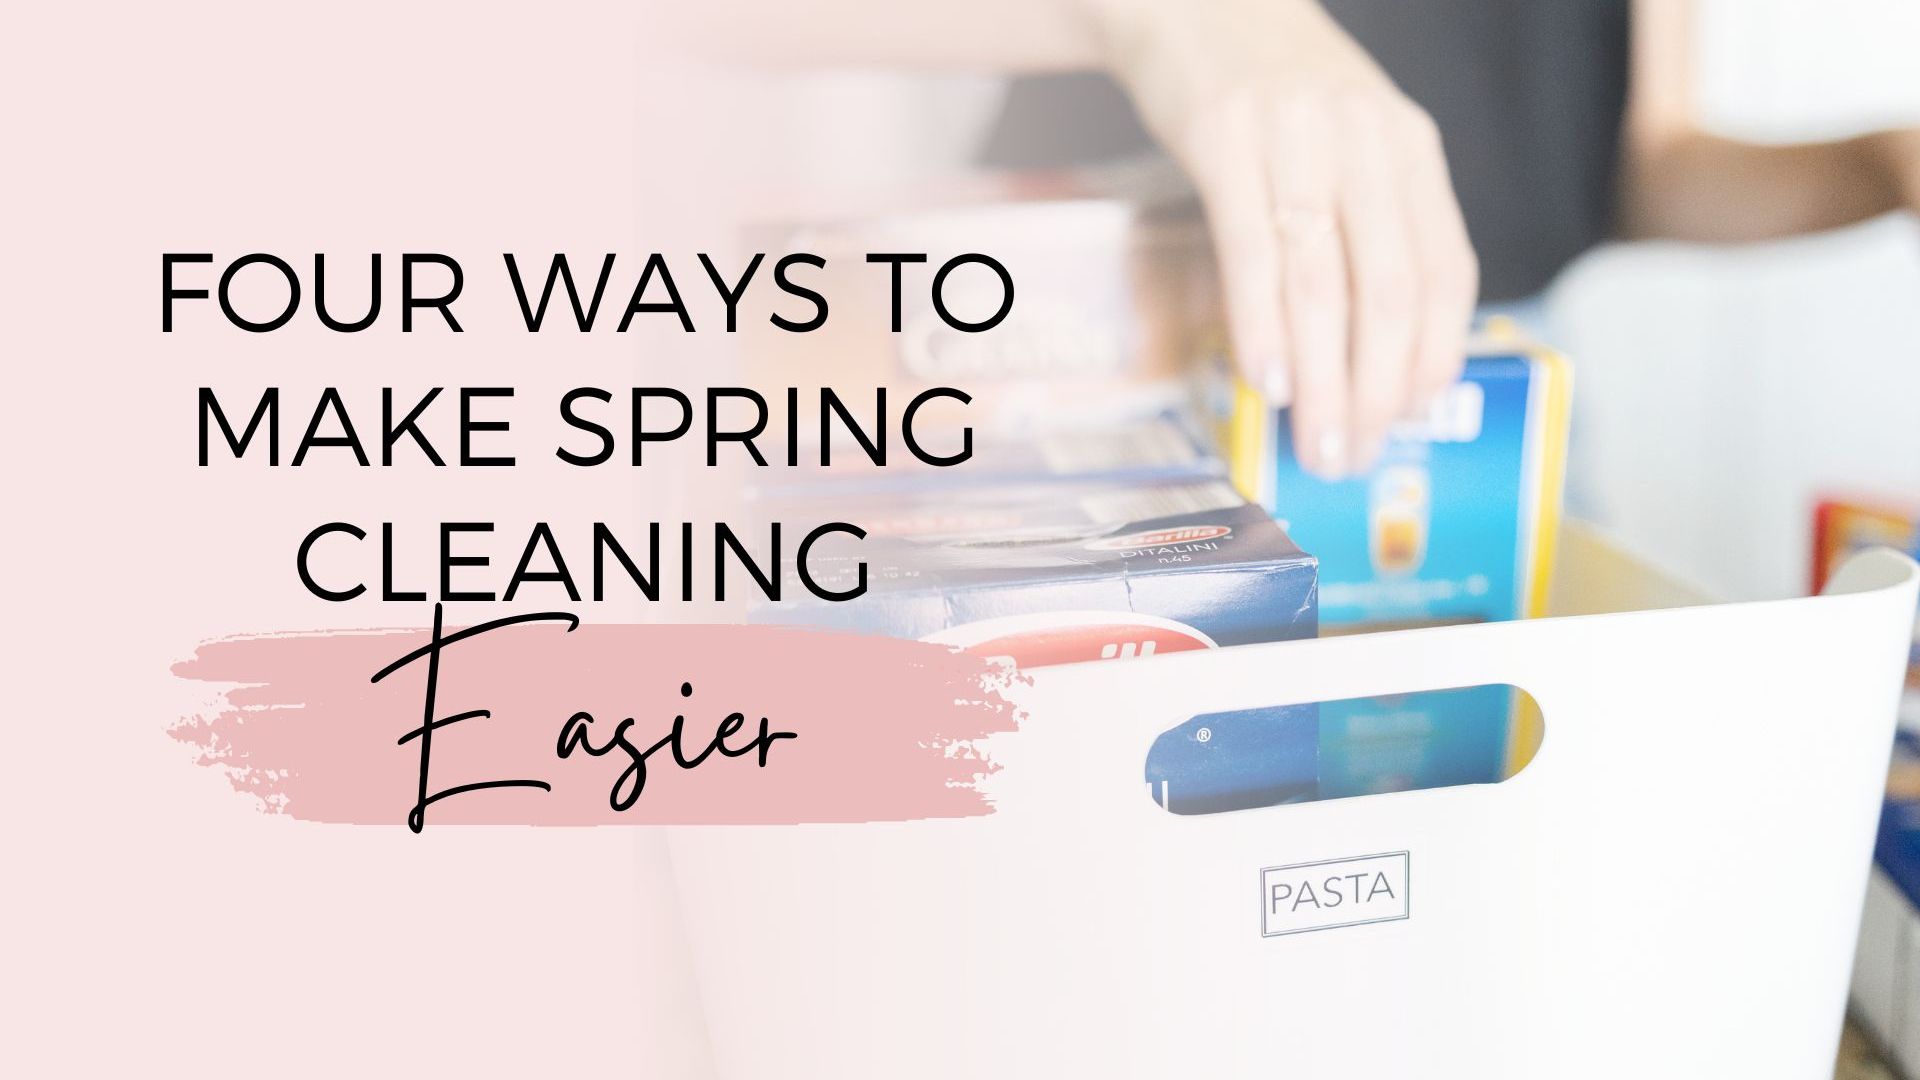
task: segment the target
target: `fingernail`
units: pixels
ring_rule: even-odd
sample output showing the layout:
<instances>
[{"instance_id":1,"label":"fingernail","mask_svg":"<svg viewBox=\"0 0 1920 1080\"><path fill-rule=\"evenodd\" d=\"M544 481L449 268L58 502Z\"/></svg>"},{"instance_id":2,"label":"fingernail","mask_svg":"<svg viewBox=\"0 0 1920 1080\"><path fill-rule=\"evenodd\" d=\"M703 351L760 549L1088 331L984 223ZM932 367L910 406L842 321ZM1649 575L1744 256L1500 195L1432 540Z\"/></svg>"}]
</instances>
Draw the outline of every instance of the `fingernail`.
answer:
<instances>
[{"instance_id":1,"label":"fingernail","mask_svg":"<svg viewBox=\"0 0 1920 1080\"><path fill-rule=\"evenodd\" d=\"M1342 478L1346 469L1346 442L1344 430L1331 427L1320 434L1315 444L1316 470L1324 479L1335 480Z\"/></svg>"},{"instance_id":2,"label":"fingernail","mask_svg":"<svg viewBox=\"0 0 1920 1080\"><path fill-rule=\"evenodd\" d=\"M1264 390L1268 403L1277 407L1289 404L1291 400L1291 384L1288 371L1276 358L1268 361L1264 366Z\"/></svg>"}]
</instances>

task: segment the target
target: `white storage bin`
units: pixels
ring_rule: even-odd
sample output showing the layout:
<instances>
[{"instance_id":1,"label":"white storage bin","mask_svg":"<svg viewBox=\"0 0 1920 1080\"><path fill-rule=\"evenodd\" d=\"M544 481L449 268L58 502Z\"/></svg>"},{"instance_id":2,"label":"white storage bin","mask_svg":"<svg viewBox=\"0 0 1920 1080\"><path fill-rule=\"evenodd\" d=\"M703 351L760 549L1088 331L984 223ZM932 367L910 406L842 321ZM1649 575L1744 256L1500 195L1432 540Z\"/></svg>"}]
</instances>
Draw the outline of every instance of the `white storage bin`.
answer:
<instances>
[{"instance_id":1,"label":"white storage bin","mask_svg":"<svg viewBox=\"0 0 1920 1080\"><path fill-rule=\"evenodd\" d=\"M805 1076L838 1078L1133 1077L1543 1078L1652 1076L1822 1080L1831 1075L1916 592L1915 565L1888 551L1849 562L1828 597L1453 627L1242 647L1034 671L1019 731L995 745L997 813L969 820L857 825L680 829L671 836L673 861L719 1073L728 1080ZM1140 783L1148 745L1160 731L1201 712L1504 682L1530 691L1544 713L1545 739L1529 767L1504 783L1182 817L1161 811ZM1566 537L1558 610L1592 611L1594 598L1645 608L1689 599L1583 533ZM1345 912L1274 910L1273 886L1354 872L1372 897Z\"/></svg>"},{"instance_id":2,"label":"white storage bin","mask_svg":"<svg viewBox=\"0 0 1920 1080\"><path fill-rule=\"evenodd\" d=\"M1912 906L1894 883L1877 868L1871 873L1862 917L1851 982L1851 998L1862 1022L1888 1049L1900 1048L1907 1006L1905 995L1910 931L1916 917Z\"/></svg>"}]
</instances>

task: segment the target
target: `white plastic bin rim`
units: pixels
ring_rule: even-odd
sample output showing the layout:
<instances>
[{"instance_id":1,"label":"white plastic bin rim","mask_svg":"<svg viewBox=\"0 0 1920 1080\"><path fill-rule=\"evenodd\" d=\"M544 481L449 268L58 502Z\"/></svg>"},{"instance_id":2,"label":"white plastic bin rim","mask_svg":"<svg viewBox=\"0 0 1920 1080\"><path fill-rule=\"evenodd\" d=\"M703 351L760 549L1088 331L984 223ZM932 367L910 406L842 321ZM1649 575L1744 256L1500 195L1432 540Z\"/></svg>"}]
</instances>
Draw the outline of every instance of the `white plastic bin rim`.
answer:
<instances>
[{"instance_id":1,"label":"white plastic bin rim","mask_svg":"<svg viewBox=\"0 0 1920 1080\"><path fill-rule=\"evenodd\" d=\"M1537 676L1582 658L1562 655L1536 665L1536 658L1598 638L1692 651L1712 650L1717 639L1734 648L1719 628L1762 625L1777 619L1846 623L1863 607L1888 606L1888 598L1920 589L1920 565L1890 547L1855 554L1835 574L1819 597L1707 605L1683 586L1660 585L1651 596L1664 604L1699 605L1686 608L1559 615L1535 620L1415 629L1175 653L1118 663L1098 661L1036 670L1016 698L1033 714L1080 707L1093 700L1127 701L1127 712L1148 719L1147 728L1132 733L1142 759L1153 738L1170 725L1165 718L1244 709L1502 683L1529 691L1547 714L1548 739L1553 737L1552 695ZM1645 581L1631 586L1635 600L1650 599ZM1904 636L1881 634L1884 649L1903 643Z\"/></svg>"}]
</instances>

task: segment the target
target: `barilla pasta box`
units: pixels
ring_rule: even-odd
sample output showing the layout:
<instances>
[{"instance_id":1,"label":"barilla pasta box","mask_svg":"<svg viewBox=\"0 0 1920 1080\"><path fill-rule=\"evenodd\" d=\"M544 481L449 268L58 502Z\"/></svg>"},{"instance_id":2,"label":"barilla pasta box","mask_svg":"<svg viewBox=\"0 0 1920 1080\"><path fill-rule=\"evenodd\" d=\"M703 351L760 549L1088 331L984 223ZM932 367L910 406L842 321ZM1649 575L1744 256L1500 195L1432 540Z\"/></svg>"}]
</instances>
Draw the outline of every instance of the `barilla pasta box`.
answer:
<instances>
[{"instance_id":1,"label":"barilla pasta box","mask_svg":"<svg viewBox=\"0 0 1920 1080\"><path fill-rule=\"evenodd\" d=\"M1195 649L1313 637L1317 632L1316 560L1294 544L1272 517L1239 497L1223 479L1161 481L1102 481L1007 484L772 500L766 508L787 522L846 521L866 529L867 536L809 556L809 573L826 591L851 588L865 566L867 592L855 600L786 602L760 612L764 619L923 639L986 655L1019 667L1124 659ZM1196 717L1162 734L1144 763L1150 795L1174 812L1206 812L1313 798L1317 789L1318 721L1312 705Z\"/></svg>"},{"instance_id":2,"label":"barilla pasta box","mask_svg":"<svg viewBox=\"0 0 1920 1080\"><path fill-rule=\"evenodd\" d=\"M1468 687L1320 703L1319 799L1325 799L1501 781L1531 756L1531 747L1513 746L1512 718L1517 714L1531 716L1536 707L1523 692L1504 684Z\"/></svg>"},{"instance_id":3,"label":"barilla pasta box","mask_svg":"<svg viewBox=\"0 0 1920 1080\"><path fill-rule=\"evenodd\" d=\"M1543 348L1469 357L1463 379L1443 393L1423 417L1396 425L1376 466L1367 474L1329 483L1304 472L1294 457L1288 411L1268 408L1251 390L1238 390L1228 442L1232 480L1247 497L1270 511L1321 563L1321 621L1328 627L1435 624L1520 618L1543 612L1564 471L1570 376L1564 360Z\"/></svg>"},{"instance_id":4,"label":"barilla pasta box","mask_svg":"<svg viewBox=\"0 0 1920 1080\"><path fill-rule=\"evenodd\" d=\"M1367 474L1329 483L1304 472L1294 457L1288 411L1271 409L1248 389L1236 390L1228 437L1231 476L1239 489L1275 516L1286 530L1320 559L1321 625L1340 631L1513 619L1543 613L1559 514L1569 412L1570 372L1563 358L1546 349L1514 345L1468 357L1463 378L1437 399L1425 415L1396 425L1376 466ZM1498 781L1518 767L1538 740L1538 712L1506 687L1483 687L1407 699L1332 703L1321 707L1323 797Z\"/></svg>"}]
</instances>

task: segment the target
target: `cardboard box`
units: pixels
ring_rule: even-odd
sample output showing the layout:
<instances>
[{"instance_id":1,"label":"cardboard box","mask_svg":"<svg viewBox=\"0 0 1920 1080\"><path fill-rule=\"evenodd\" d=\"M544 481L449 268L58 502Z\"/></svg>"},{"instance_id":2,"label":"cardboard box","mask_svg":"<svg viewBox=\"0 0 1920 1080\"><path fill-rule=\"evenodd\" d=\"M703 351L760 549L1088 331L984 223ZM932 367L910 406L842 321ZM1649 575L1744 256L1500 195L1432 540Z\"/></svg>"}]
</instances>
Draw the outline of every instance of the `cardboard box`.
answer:
<instances>
[{"instance_id":1,"label":"cardboard box","mask_svg":"<svg viewBox=\"0 0 1920 1080\"><path fill-rule=\"evenodd\" d=\"M1821 592L1831 574L1851 555L1871 547L1891 546L1920 558L1920 508L1894 499L1859 496L1846 498L1824 498L1815 505L1810 582L1811 592ZM1909 668L1900 712L1902 730L1920 732L1920 615L1917 615L1909 658Z\"/></svg>"},{"instance_id":2,"label":"cardboard box","mask_svg":"<svg viewBox=\"0 0 1920 1080\"><path fill-rule=\"evenodd\" d=\"M1104 171L984 174L967 184L884 205L790 208L748 228L751 251L811 253L826 261L822 268L798 267L794 279L831 300L832 315L818 330L792 335L760 322L742 328L745 385L778 388L803 379L838 388L883 386L903 400L924 389L948 385L971 393L970 418L977 428L1020 432L1095 424L1152 414L1184 401L1192 362L1217 343L1219 304L1205 222L1190 194L1158 172ZM934 281L948 261L978 252L1002 265L1015 290L1004 320L984 334L953 325L935 305ZM939 295L949 314L968 324L991 318L1004 298L1004 284L984 263L964 263L945 274ZM897 309L893 266L868 260L891 252L925 257L925 262L900 263Z\"/></svg>"},{"instance_id":3,"label":"cardboard box","mask_svg":"<svg viewBox=\"0 0 1920 1080\"><path fill-rule=\"evenodd\" d=\"M1268 510L1321 560L1321 624L1333 632L1512 619L1542 614L1556 539L1568 424L1570 377L1565 361L1547 349L1513 347L1468 358L1465 375L1423 418L1396 426L1377 466L1368 474L1330 483L1306 473L1294 457L1288 410L1273 410L1248 389L1237 391L1227 444L1235 485ZM1528 698L1505 686L1485 686L1387 701L1338 702L1321 706L1323 798L1496 781L1523 766L1539 740L1538 712Z\"/></svg>"},{"instance_id":4,"label":"cardboard box","mask_svg":"<svg viewBox=\"0 0 1920 1080\"><path fill-rule=\"evenodd\" d=\"M1230 473L1241 492L1274 514L1284 527L1321 560L1322 623L1331 628L1396 626L1505 620L1543 612L1563 483L1571 376L1563 359L1543 348L1476 355L1468 360L1464 379L1448 391L1424 418L1396 425L1378 465L1368 474L1328 483L1306 473L1294 457L1288 411L1271 409L1244 387L1236 396L1229 446Z\"/></svg>"},{"instance_id":5,"label":"cardboard box","mask_svg":"<svg viewBox=\"0 0 1920 1080\"><path fill-rule=\"evenodd\" d=\"M813 578L830 590L849 589L865 566L869 592L846 603L791 602L764 609L761 618L931 640L988 655L1025 668L1312 637L1317 633L1316 565L1266 513L1242 500L1222 479L1165 482L1087 481L937 488L773 502L766 508L784 521L845 520L868 529L868 538L812 560ZM1150 796L1174 812L1196 813L1312 798L1317 790L1319 727L1314 705L1200 716L1165 731L1144 760Z\"/></svg>"},{"instance_id":6,"label":"cardboard box","mask_svg":"<svg viewBox=\"0 0 1920 1080\"><path fill-rule=\"evenodd\" d=\"M965 487L1025 485L1058 481L1076 483L1151 483L1225 477L1225 466L1185 411L1170 409L1154 414L1053 430L1012 432L990 427L974 431L971 458L952 466L932 466L906 454L894 454L883 468L857 452L843 453L836 447L832 466L820 467L816 461L779 474L783 491L822 498ZM957 439L947 438L944 446L958 447Z\"/></svg>"}]
</instances>

